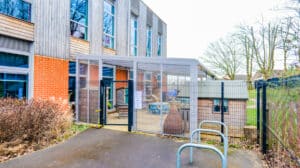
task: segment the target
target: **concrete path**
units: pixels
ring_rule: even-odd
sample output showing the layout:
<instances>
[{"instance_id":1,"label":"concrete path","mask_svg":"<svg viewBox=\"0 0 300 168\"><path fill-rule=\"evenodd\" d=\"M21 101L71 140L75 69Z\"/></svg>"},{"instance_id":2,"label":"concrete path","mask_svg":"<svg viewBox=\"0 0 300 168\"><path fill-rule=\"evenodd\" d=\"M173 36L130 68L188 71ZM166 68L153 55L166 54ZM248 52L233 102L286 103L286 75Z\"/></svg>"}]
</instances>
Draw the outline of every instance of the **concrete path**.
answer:
<instances>
[{"instance_id":1,"label":"concrete path","mask_svg":"<svg viewBox=\"0 0 300 168\"><path fill-rule=\"evenodd\" d=\"M67 141L49 148L32 153L0 164L0 168L52 168L56 167L63 168L174 168L176 164L176 152L178 148L182 143L175 142L169 139L146 135L131 134L126 132L122 132L105 129L88 129L87 131L83 132ZM228 168L255 168L253 167L261 168L262 163L254 153L249 151L235 150L229 153ZM188 164L188 150L183 152L182 163L184 167L194 167L213 168L220 167L220 162L217 155L209 151L196 151L194 156L195 160L192 166Z\"/></svg>"}]
</instances>

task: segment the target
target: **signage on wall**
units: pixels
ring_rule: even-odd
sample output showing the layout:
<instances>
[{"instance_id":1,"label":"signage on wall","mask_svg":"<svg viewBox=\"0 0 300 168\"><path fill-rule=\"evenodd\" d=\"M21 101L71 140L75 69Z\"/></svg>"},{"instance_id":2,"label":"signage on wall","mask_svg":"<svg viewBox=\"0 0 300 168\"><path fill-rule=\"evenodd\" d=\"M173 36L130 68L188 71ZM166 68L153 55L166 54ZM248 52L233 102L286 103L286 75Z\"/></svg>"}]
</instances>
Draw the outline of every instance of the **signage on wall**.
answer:
<instances>
[{"instance_id":1,"label":"signage on wall","mask_svg":"<svg viewBox=\"0 0 300 168\"><path fill-rule=\"evenodd\" d=\"M138 109L142 109L142 91L138 91L136 92L135 101L135 108Z\"/></svg>"}]
</instances>

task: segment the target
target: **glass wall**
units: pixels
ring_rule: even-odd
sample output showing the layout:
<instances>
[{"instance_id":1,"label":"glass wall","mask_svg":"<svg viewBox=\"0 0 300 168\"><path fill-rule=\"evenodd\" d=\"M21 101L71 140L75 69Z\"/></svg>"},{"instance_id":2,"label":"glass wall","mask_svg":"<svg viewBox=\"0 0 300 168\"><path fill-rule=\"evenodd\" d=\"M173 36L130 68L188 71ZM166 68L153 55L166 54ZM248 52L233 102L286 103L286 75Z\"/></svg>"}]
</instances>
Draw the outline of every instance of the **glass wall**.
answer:
<instances>
[{"instance_id":1,"label":"glass wall","mask_svg":"<svg viewBox=\"0 0 300 168\"><path fill-rule=\"evenodd\" d=\"M21 0L0 0L0 13L3 14L11 16L22 20L30 22L31 20L31 4L25 1Z\"/></svg>"}]
</instances>

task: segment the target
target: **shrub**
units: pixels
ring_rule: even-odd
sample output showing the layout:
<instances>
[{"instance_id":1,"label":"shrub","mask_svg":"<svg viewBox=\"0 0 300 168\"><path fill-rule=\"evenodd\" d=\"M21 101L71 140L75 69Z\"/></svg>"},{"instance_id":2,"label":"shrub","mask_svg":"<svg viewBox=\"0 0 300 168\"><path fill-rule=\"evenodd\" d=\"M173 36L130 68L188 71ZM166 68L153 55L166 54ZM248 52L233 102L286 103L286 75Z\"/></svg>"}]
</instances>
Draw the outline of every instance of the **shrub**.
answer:
<instances>
[{"instance_id":1,"label":"shrub","mask_svg":"<svg viewBox=\"0 0 300 168\"><path fill-rule=\"evenodd\" d=\"M63 133L71 127L72 121L72 114L69 107L68 103L61 100L41 100L33 99L29 101L13 99L9 98L0 99L0 142L9 141L13 141L19 139L38 143L41 141L50 141L54 139L58 138L63 135Z\"/></svg>"}]
</instances>

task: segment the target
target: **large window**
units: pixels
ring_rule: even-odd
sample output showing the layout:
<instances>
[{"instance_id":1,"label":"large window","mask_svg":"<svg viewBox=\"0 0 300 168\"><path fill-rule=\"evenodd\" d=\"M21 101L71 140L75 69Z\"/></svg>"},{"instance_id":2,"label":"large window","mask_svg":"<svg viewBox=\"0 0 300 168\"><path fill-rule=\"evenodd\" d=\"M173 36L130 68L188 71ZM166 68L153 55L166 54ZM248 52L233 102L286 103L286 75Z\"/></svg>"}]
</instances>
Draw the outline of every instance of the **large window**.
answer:
<instances>
[{"instance_id":1,"label":"large window","mask_svg":"<svg viewBox=\"0 0 300 168\"><path fill-rule=\"evenodd\" d=\"M14 17L20 19L30 22L31 20L31 4L25 1L21 0L0 0L0 13Z\"/></svg>"},{"instance_id":2,"label":"large window","mask_svg":"<svg viewBox=\"0 0 300 168\"><path fill-rule=\"evenodd\" d=\"M221 112L221 100L219 99L214 99L213 102L213 112ZM224 103L223 107L224 105L223 110L224 112L228 112L228 100L226 99L225 98Z\"/></svg>"},{"instance_id":3,"label":"large window","mask_svg":"<svg viewBox=\"0 0 300 168\"><path fill-rule=\"evenodd\" d=\"M147 38L146 49L146 55L147 57L151 57L152 55L152 28L149 26L147 26L147 36L146 40Z\"/></svg>"},{"instance_id":4,"label":"large window","mask_svg":"<svg viewBox=\"0 0 300 168\"><path fill-rule=\"evenodd\" d=\"M160 34L158 34L157 43L157 56L161 56L162 52L162 35Z\"/></svg>"},{"instance_id":5,"label":"large window","mask_svg":"<svg viewBox=\"0 0 300 168\"><path fill-rule=\"evenodd\" d=\"M0 66L4 67L4 72L0 72L0 98L5 97L17 98L21 99L23 98L27 98L28 92L28 74L24 73L25 74L12 73L14 70L19 71L21 70L16 68L24 68L24 70L27 70L29 66L29 58L28 56L13 54L6 53L0 52ZM6 74L5 69L9 69L11 72L7 73Z\"/></svg>"},{"instance_id":6,"label":"large window","mask_svg":"<svg viewBox=\"0 0 300 168\"><path fill-rule=\"evenodd\" d=\"M75 101L76 89L76 62L71 62L70 60L69 65L69 100L70 102L74 102ZM80 70L79 74L80 78L80 84L79 82L80 88L86 88L87 80L87 73L88 65L86 64L80 63Z\"/></svg>"},{"instance_id":7,"label":"large window","mask_svg":"<svg viewBox=\"0 0 300 168\"><path fill-rule=\"evenodd\" d=\"M0 98L7 97L22 99L27 97L28 79L28 75L16 74L0 73Z\"/></svg>"},{"instance_id":8,"label":"large window","mask_svg":"<svg viewBox=\"0 0 300 168\"><path fill-rule=\"evenodd\" d=\"M131 19L131 44L130 42L131 50L131 55L133 56L137 56L137 52L138 44L137 39L138 39L137 35L138 37L138 25L137 18L134 16L132 16Z\"/></svg>"},{"instance_id":9,"label":"large window","mask_svg":"<svg viewBox=\"0 0 300 168\"><path fill-rule=\"evenodd\" d=\"M29 67L28 56L14 54L4 53L0 52L0 66L18 67L21 68L27 68Z\"/></svg>"},{"instance_id":10,"label":"large window","mask_svg":"<svg viewBox=\"0 0 300 168\"><path fill-rule=\"evenodd\" d=\"M71 5L70 10L71 8L70 15L70 28L71 34L74 38L75 37L87 40L88 28L88 0L71 0Z\"/></svg>"},{"instance_id":11,"label":"large window","mask_svg":"<svg viewBox=\"0 0 300 168\"><path fill-rule=\"evenodd\" d=\"M103 23L103 46L109 48L114 49L115 43L115 8L113 2L109 0L104 0L104 6Z\"/></svg>"}]
</instances>

